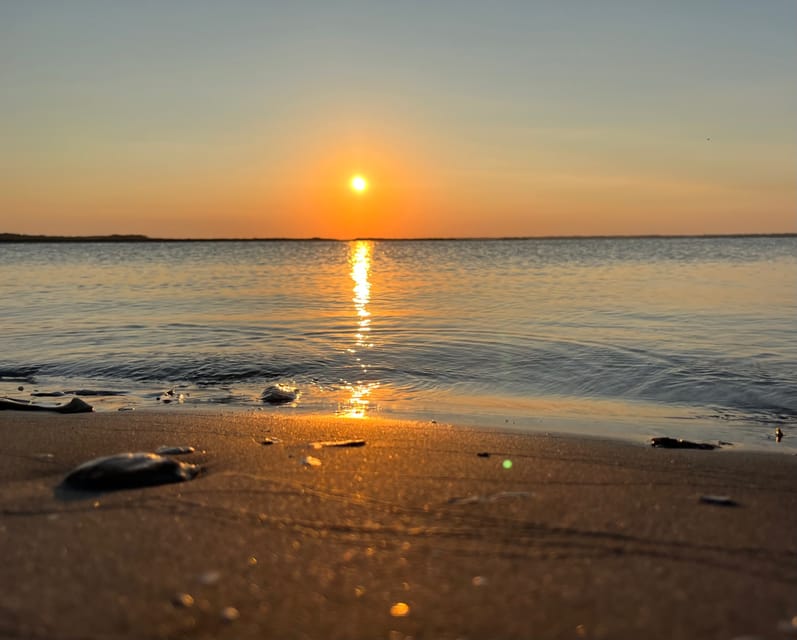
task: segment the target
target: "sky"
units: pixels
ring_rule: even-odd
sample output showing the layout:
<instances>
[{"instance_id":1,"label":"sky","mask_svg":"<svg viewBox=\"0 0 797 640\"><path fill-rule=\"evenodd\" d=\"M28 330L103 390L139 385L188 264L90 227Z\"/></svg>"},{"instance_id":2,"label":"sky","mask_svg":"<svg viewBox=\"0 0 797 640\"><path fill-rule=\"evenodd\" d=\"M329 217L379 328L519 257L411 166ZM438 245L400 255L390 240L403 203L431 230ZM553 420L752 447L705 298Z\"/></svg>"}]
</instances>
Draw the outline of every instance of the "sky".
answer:
<instances>
[{"instance_id":1,"label":"sky","mask_svg":"<svg viewBox=\"0 0 797 640\"><path fill-rule=\"evenodd\" d=\"M624 0L330 2L82 1L0 1L0 232L71 235L137 233L160 237L447 237L751 233L797 232L797 3L793 0ZM366 178L368 189L359 194L349 187L354 174Z\"/></svg>"}]
</instances>

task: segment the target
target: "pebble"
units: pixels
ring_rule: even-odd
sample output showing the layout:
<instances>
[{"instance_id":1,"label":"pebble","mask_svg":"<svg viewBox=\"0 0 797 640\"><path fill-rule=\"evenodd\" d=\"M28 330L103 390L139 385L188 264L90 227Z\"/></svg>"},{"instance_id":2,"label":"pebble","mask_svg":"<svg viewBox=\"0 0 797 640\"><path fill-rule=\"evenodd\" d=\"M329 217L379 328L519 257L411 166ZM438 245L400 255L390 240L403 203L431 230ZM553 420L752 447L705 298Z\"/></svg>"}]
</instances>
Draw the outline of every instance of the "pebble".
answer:
<instances>
[{"instance_id":1,"label":"pebble","mask_svg":"<svg viewBox=\"0 0 797 640\"><path fill-rule=\"evenodd\" d=\"M273 404L282 404L294 402L297 397L297 389L292 389L282 385L273 385L266 388L261 395L261 399L264 403Z\"/></svg>"},{"instance_id":2,"label":"pebble","mask_svg":"<svg viewBox=\"0 0 797 640\"><path fill-rule=\"evenodd\" d=\"M238 609L231 606L223 608L221 612L221 617L224 621L231 622L236 620L240 617L240 613Z\"/></svg>"},{"instance_id":3,"label":"pebble","mask_svg":"<svg viewBox=\"0 0 797 640\"><path fill-rule=\"evenodd\" d=\"M312 456L305 456L301 458L301 463L306 466L312 467L316 467L321 466L322 463L321 460Z\"/></svg>"},{"instance_id":4,"label":"pebble","mask_svg":"<svg viewBox=\"0 0 797 640\"><path fill-rule=\"evenodd\" d=\"M189 608L193 606L195 602L193 596L187 593L176 593L171 602L176 606L185 608Z\"/></svg>"},{"instance_id":5,"label":"pebble","mask_svg":"<svg viewBox=\"0 0 797 640\"><path fill-rule=\"evenodd\" d=\"M200 466L180 462L152 453L137 452L139 453L125 453L93 459L77 467L65 477L64 483L74 488L89 490L109 490L150 486L192 480L201 470Z\"/></svg>"}]
</instances>

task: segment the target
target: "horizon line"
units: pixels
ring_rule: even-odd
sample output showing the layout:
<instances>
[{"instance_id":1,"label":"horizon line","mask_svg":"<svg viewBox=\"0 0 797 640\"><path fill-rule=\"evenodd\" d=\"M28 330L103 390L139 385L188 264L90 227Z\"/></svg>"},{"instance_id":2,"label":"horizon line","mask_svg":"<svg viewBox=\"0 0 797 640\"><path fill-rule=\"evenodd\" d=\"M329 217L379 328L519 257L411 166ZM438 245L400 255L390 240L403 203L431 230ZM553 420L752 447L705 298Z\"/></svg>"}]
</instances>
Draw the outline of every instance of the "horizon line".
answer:
<instances>
[{"instance_id":1,"label":"horizon line","mask_svg":"<svg viewBox=\"0 0 797 640\"><path fill-rule=\"evenodd\" d=\"M682 234L597 234L575 235L469 236L383 237L379 236L361 236L349 238L312 237L220 237L202 238L180 237L153 237L143 234L64 235L0 233L0 243L51 242L67 243L72 242L142 242L271 242L347 242L360 241L383 242L440 241L485 241L599 239L653 239L702 238L795 237L797 232L731 233Z\"/></svg>"}]
</instances>

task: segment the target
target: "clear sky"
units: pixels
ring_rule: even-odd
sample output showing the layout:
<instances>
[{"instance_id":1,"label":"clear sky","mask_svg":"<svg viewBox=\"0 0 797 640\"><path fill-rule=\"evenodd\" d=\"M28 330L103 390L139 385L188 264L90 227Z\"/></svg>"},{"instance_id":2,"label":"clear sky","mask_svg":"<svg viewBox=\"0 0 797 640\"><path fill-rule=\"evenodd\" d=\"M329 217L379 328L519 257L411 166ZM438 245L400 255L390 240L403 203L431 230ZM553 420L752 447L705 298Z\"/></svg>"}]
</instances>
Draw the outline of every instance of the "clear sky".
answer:
<instances>
[{"instance_id":1,"label":"clear sky","mask_svg":"<svg viewBox=\"0 0 797 640\"><path fill-rule=\"evenodd\" d=\"M0 1L0 232L66 234L140 233L165 237L215 237L494 236L689 233L797 232L797 3L793 0L642 0L322 2L87 1ZM356 173L368 179L368 190L359 194L348 186Z\"/></svg>"}]
</instances>

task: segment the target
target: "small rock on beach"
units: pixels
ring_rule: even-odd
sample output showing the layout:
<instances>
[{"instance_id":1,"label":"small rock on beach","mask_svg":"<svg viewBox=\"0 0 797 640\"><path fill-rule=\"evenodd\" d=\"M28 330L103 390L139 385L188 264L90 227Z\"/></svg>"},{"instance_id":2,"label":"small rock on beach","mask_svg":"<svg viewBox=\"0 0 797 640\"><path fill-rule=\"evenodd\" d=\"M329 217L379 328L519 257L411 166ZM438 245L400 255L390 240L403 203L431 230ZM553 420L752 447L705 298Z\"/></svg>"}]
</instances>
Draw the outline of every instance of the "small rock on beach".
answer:
<instances>
[{"instance_id":1,"label":"small rock on beach","mask_svg":"<svg viewBox=\"0 0 797 640\"><path fill-rule=\"evenodd\" d=\"M227 622L232 622L236 620L240 617L240 613L238 609L232 606L228 606L221 610L221 619Z\"/></svg>"},{"instance_id":2,"label":"small rock on beach","mask_svg":"<svg viewBox=\"0 0 797 640\"><path fill-rule=\"evenodd\" d=\"M265 403L276 405L294 402L297 398L298 394L298 390L294 388L290 388L283 385L273 385L265 388L261 395L261 400Z\"/></svg>"},{"instance_id":3,"label":"small rock on beach","mask_svg":"<svg viewBox=\"0 0 797 640\"><path fill-rule=\"evenodd\" d=\"M140 452L138 453L125 453L93 459L77 467L65 477L64 484L73 488L88 490L109 490L144 487L192 480L201 470L200 466L176 461L157 454Z\"/></svg>"},{"instance_id":4,"label":"small rock on beach","mask_svg":"<svg viewBox=\"0 0 797 640\"><path fill-rule=\"evenodd\" d=\"M68 403L57 405L47 405L35 404L27 401L8 398L0 398L0 410L42 411L46 411L65 414L93 412L93 406L89 404L77 397L73 397Z\"/></svg>"},{"instance_id":5,"label":"small rock on beach","mask_svg":"<svg viewBox=\"0 0 797 640\"><path fill-rule=\"evenodd\" d=\"M188 608L192 607L195 601L193 597L187 593L176 593L172 599L173 605L177 607Z\"/></svg>"}]
</instances>

